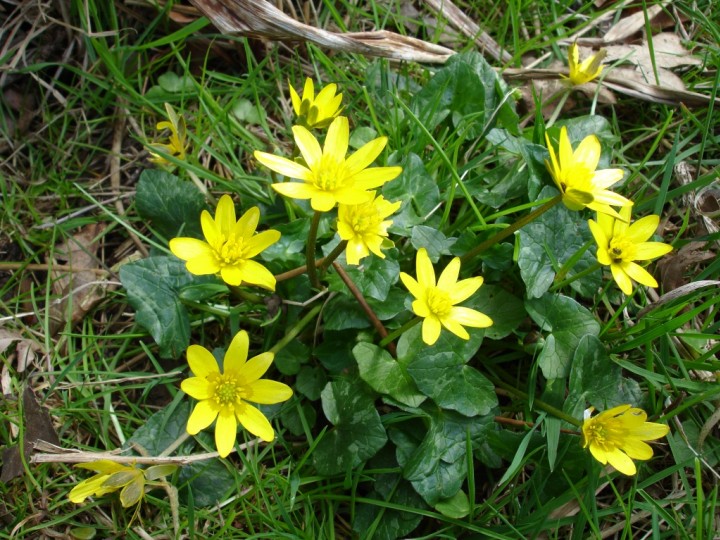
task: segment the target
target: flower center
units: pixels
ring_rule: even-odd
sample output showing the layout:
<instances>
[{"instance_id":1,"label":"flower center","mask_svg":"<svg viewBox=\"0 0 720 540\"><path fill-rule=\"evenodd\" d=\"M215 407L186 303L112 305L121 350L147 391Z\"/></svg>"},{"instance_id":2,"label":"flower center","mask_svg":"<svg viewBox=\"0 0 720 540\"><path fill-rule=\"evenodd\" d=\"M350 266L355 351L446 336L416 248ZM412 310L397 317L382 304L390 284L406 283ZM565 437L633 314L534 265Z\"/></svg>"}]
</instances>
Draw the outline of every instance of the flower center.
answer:
<instances>
[{"instance_id":1,"label":"flower center","mask_svg":"<svg viewBox=\"0 0 720 540\"><path fill-rule=\"evenodd\" d=\"M236 404L248 395L247 389L234 375L222 374L215 379L211 394L212 398L218 406L234 411Z\"/></svg>"},{"instance_id":2,"label":"flower center","mask_svg":"<svg viewBox=\"0 0 720 540\"><path fill-rule=\"evenodd\" d=\"M633 243L622 236L617 238L612 238L609 243L608 250L608 255L614 263L620 263L626 260L633 260Z\"/></svg>"},{"instance_id":3,"label":"flower center","mask_svg":"<svg viewBox=\"0 0 720 540\"><path fill-rule=\"evenodd\" d=\"M320 190L328 192L332 192L345 184L346 178L346 173L343 161L339 163L330 157L323 156L318 166L312 171L311 182Z\"/></svg>"},{"instance_id":4,"label":"flower center","mask_svg":"<svg viewBox=\"0 0 720 540\"><path fill-rule=\"evenodd\" d=\"M429 310L434 314L440 318L446 317L449 313L452 307L449 295L445 292L436 287L430 287L427 291L426 299Z\"/></svg>"},{"instance_id":5,"label":"flower center","mask_svg":"<svg viewBox=\"0 0 720 540\"><path fill-rule=\"evenodd\" d=\"M243 252L243 238L236 239L234 234L231 234L228 239L222 242L218 255L221 266L233 266L240 262L244 259Z\"/></svg>"},{"instance_id":6,"label":"flower center","mask_svg":"<svg viewBox=\"0 0 720 540\"><path fill-rule=\"evenodd\" d=\"M353 231L360 235L377 231L380 221L376 208L372 203L354 206L349 219L349 224Z\"/></svg>"}]
</instances>

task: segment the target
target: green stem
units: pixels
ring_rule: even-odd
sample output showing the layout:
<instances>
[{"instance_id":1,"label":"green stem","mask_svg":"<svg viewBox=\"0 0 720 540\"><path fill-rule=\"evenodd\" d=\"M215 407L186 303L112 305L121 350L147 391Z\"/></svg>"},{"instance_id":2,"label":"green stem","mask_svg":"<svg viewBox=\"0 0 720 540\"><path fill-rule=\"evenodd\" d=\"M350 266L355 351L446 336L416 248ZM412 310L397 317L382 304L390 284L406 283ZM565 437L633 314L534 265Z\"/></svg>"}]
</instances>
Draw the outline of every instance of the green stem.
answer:
<instances>
[{"instance_id":1,"label":"green stem","mask_svg":"<svg viewBox=\"0 0 720 540\"><path fill-rule=\"evenodd\" d=\"M306 263L308 276L312 287L316 289L320 289L320 284L315 264L315 252L317 235L321 214L319 211L315 211L312 220L308 237L306 249Z\"/></svg>"},{"instance_id":2,"label":"green stem","mask_svg":"<svg viewBox=\"0 0 720 540\"><path fill-rule=\"evenodd\" d=\"M314 307L299 321L287 332L285 336L272 347L268 352L276 354L286 346L299 335L302 331L315 317L319 313L323 306L320 304Z\"/></svg>"},{"instance_id":3,"label":"green stem","mask_svg":"<svg viewBox=\"0 0 720 540\"><path fill-rule=\"evenodd\" d=\"M400 336L406 331L413 327L422 321L422 318L416 317L409 321L399 328L391 332L383 339L381 341L379 345L381 347L385 347L389 343L390 343Z\"/></svg>"},{"instance_id":4,"label":"green stem","mask_svg":"<svg viewBox=\"0 0 720 540\"><path fill-rule=\"evenodd\" d=\"M584 277L596 271L601 268L601 264L596 262L595 264L575 274L574 275L555 284L550 288L550 292L554 292L576 280ZM556 274L556 279L562 279L565 275Z\"/></svg>"},{"instance_id":5,"label":"green stem","mask_svg":"<svg viewBox=\"0 0 720 540\"><path fill-rule=\"evenodd\" d=\"M348 241L346 240L342 240L325 258L323 258L321 263L318 267L321 273L325 272L329 267L345 249L347 245Z\"/></svg>"},{"instance_id":6,"label":"green stem","mask_svg":"<svg viewBox=\"0 0 720 540\"><path fill-rule=\"evenodd\" d=\"M183 431L178 438L174 441L166 448L162 451L159 457L165 457L170 455L191 436L187 431Z\"/></svg>"},{"instance_id":7,"label":"green stem","mask_svg":"<svg viewBox=\"0 0 720 540\"><path fill-rule=\"evenodd\" d=\"M557 195L525 216L519 219L514 223L483 242L462 256L460 260L466 261L475 257L512 234L549 210L562 200L562 195Z\"/></svg>"},{"instance_id":8,"label":"green stem","mask_svg":"<svg viewBox=\"0 0 720 540\"><path fill-rule=\"evenodd\" d=\"M264 299L260 296L241 289L239 286L229 286L232 295L247 302L254 304L262 304Z\"/></svg>"},{"instance_id":9,"label":"green stem","mask_svg":"<svg viewBox=\"0 0 720 540\"><path fill-rule=\"evenodd\" d=\"M569 415L563 411L545 402L535 398L533 401L533 405L539 409L548 413L577 427L582 428L583 422ZM522 399L528 400L530 395L492 376L486 374L493 384Z\"/></svg>"},{"instance_id":10,"label":"green stem","mask_svg":"<svg viewBox=\"0 0 720 540\"><path fill-rule=\"evenodd\" d=\"M547 129L551 127L557 119L565 104L571 92L571 89L568 89L562 96L552 115L546 124L545 129Z\"/></svg>"}]
</instances>

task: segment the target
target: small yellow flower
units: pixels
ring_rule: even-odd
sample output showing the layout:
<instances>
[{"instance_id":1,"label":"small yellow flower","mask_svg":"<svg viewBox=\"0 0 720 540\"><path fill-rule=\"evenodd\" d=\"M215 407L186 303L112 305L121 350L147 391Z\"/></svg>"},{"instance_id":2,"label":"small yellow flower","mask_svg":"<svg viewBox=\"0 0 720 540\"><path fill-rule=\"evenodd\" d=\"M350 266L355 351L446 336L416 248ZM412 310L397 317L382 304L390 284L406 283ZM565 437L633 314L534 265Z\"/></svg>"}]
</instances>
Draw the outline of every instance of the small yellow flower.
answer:
<instances>
[{"instance_id":1,"label":"small yellow flower","mask_svg":"<svg viewBox=\"0 0 720 540\"><path fill-rule=\"evenodd\" d=\"M285 158L264 152L255 151L254 156L258 161L272 170L287 177L299 179L304 182L292 182L273 184L273 189L284 196L300 199L310 199L312 208L323 213L332 210L336 204L359 204L370 202L374 196L372 190L397 177L402 171L401 166L368 168L382 151L387 143L387 137L379 137L367 143L346 159L349 140L349 126L347 118L341 116L334 119L329 128L323 150L313 135L303 126L294 126L293 131L296 143L307 166Z\"/></svg>"},{"instance_id":2,"label":"small yellow flower","mask_svg":"<svg viewBox=\"0 0 720 540\"><path fill-rule=\"evenodd\" d=\"M469 339L469 335L463 327L485 328L492 325L493 321L485 314L469 308L455 306L474 294L484 282L482 276L457 281L461 264L459 257L455 257L442 272L436 284L435 271L424 247L417 252L416 265L417 281L406 273L400 272L400 278L405 286L415 298L412 304L412 309L417 316L424 318L422 329L423 342L432 346L439 337L442 326L462 339Z\"/></svg>"},{"instance_id":3,"label":"small yellow flower","mask_svg":"<svg viewBox=\"0 0 720 540\"><path fill-rule=\"evenodd\" d=\"M566 127L562 126L559 142L559 160L547 132L545 136L550 156L550 162L546 161L546 165L562 195L562 202L570 209L576 211L586 207L601 213L609 214L617 218L621 216L609 205L625 207L634 204L629 200L606 189L622 179L624 172L620 169L612 169L596 170L601 154L600 142L595 135L589 135L583 139L577 149L573 151L567 132Z\"/></svg>"},{"instance_id":4,"label":"small yellow flower","mask_svg":"<svg viewBox=\"0 0 720 540\"><path fill-rule=\"evenodd\" d=\"M156 164L174 166L165 157L157 152L159 150L181 160L185 160L188 144L186 137L186 126L184 118L178 115L170 104L165 103L165 107L169 120L160 122L156 126L157 130L170 129L169 144L154 143L150 144L151 161Z\"/></svg>"},{"instance_id":5,"label":"small yellow flower","mask_svg":"<svg viewBox=\"0 0 720 540\"><path fill-rule=\"evenodd\" d=\"M255 234L261 213L257 207L251 208L236 221L235 207L230 196L223 195L218 204L214 220L205 209L201 215L201 225L206 241L188 237L181 237L170 240L169 247L173 254L186 262L188 272L197 275L219 274L228 285L238 286L242 283L259 286L274 291L276 281L273 275L261 264L251 259L280 239L280 231L268 230Z\"/></svg>"},{"instance_id":6,"label":"small yellow flower","mask_svg":"<svg viewBox=\"0 0 720 540\"><path fill-rule=\"evenodd\" d=\"M395 245L388 238L387 228L392 224L392 220L382 221L396 212L401 205L400 201L393 203L386 200L381 194L372 201L356 205L348 205L340 204L338 208L338 217L337 228L340 238L347 241L346 256L348 264L356 265L371 252L381 258L386 258L380 249L383 247L387 248Z\"/></svg>"},{"instance_id":7,"label":"small yellow flower","mask_svg":"<svg viewBox=\"0 0 720 540\"><path fill-rule=\"evenodd\" d=\"M603 69L602 62L607 53L605 49L601 49L595 54L587 58L581 63L579 63L579 49L576 42L569 46L568 53L569 75L567 78L574 85L581 85L591 81L600 75Z\"/></svg>"},{"instance_id":8,"label":"small yellow flower","mask_svg":"<svg viewBox=\"0 0 720 540\"><path fill-rule=\"evenodd\" d=\"M615 282L626 295L632 295L632 280L650 287L658 287L658 282L641 266L633 261L647 261L664 255L673 250L672 246L659 242L647 242L657 229L660 217L656 215L647 216L630 225L631 207L625 207L620 210L621 220L602 214L597 214L597 222L588 220L589 227L598 246L597 255L598 262L610 267Z\"/></svg>"},{"instance_id":9,"label":"small yellow flower","mask_svg":"<svg viewBox=\"0 0 720 540\"><path fill-rule=\"evenodd\" d=\"M337 88L336 84L330 84L325 87L315 97L314 90L314 85L312 79L307 78L303 90L302 99L297 93L293 87L289 85L290 94L294 110L298 118L297 123L308 128L323 128L328 126L341 111L342 93L336 95Z\"/></svg>"},{"instance_id":10,"label":"small yellow flower","mask_svg":"<svg viewBox=\"0 0 720 540\"><path fill-rule=\"evenodd\" d=\"M615 469L626 475L632 475L636 473L636 467L632 459L648 460L654 455L651 447L643 441L655 440L667 435L669 431L669 426L662 424L646 422L647 415L642 409L632 408L630 404L619 406L603 412L593 417L587 417L582 425L583 441L583 448L589 448L594 458L604 465L609 462Z\"/></svg>"},{"instance_id":11,"label":"small yellow flower","mask_svg":"<svg viewBox=\"0 0 720 540\"><path fill-rule=\"evenodd\" d=\"M108 460L99 460L86 463L80 463L75 467L94 470L97 474L79 483L69 493L69 500L74 503L81 503L91 496L101 496L119 490L121 503L124 508L137 504L142 500L147 485L153 486L158 484L154 480L172 473L178 467L174 465L156 465L144 470L135 465L124 465Z\"/></svg>"},{"instance_id":12,"label":"small yellow flower","mask_svg":"<svg viewBox=\"0 0 720 540\"><path fill-rule=\"evenodd\" d=\"M222 374L212 353L202 346L192 345L187 350L188 363L194 376L184 380L181 384L182 390L199 401L188 420L187 431L191 436L208 427L217 417L215 429L215 440L219 455L224 458L233 450L238 422L248 431L266 441L273 441L275 434L270 423L260 410L248 403L273 404L285 401L292 396L292 389L283 383L260 378L270 366L274 358L274 353L266 352L247 360L249 344L248 332L240 331L234 337L224 357Z\"/></svg>"}]
</instances>

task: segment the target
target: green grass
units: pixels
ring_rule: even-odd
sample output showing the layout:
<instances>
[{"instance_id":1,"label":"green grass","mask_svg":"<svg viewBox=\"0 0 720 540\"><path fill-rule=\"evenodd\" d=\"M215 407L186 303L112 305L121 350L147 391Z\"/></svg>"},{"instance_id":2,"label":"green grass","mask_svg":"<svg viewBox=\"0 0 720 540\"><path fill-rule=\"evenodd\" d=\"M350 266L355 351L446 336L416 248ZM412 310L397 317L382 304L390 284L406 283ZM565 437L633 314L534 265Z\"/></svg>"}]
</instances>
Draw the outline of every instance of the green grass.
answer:
<instances>
[{"instance_id":1,"label":"green grass","mask_svg":"<svg viewBox=\"0 0 720 540\"><path fill-rule=\"evenodd\" d=\"M264 226L281 226L309 215L308 206L284 200L268 186L276 179L251 156L254 149L289 156L293 150L288 80L299 90L305 77L338 84L353 130L363 126L389 138L380 165L418 156L413 178L437 185L437 203L425 209L421 196L414 203L418 215L444 238L472 233L477 244L525 213L536 200L523 191L494 206L479 196L494 181L524 175L515 150L500 147L476 117L432 123L438 102L415 108L413 99L440 68L331 52L310 44L283 46L243 38L223 39L202 21L177 25L164 10L117 0L114 4L72 1L66 15L49 6L39 37L23 44L31 25L11 16L6 28L18 32L2 63L27 45L22 61L5 70L0 103L0 331L17 339L0 351L3 404L0 408L0 444L11 448L28 429L22 389L32 387L65 449L107 452L134 440L149 444L169 438L190 401L179 389L188 371L185 356L163 358L153 337L138 323L118 274L120 265L152 255L168 255L167 240L138 211L134 194L141 171L152 168L147 152L167 102L186 117L190 142L189 159L177 162L177 176L198 178L209 190L208 209L225 192L241 206L261 205ZM358 368L329 369L335 356L349 355L348 342L379 341L371 328L331 331L312 321L275 362L286 362L269 375L294 387L296 398L272 410L278 438L213 462L211 472L196 464L173 476L181 535L190 538L386 538L385 529L415 523L399 536L418 538L714 538L718 527L718 344L718 287L699 288L642 313L667 290L639 291L630 299L622 297L606 271L599 289L588 297L562 286L596 318L607 366L622 371L625 395L672 429L634 478L605 473L581 446L576 428L542 412L537 402L563 408L571 382L553 388L537 365L537 353L549 334L526 314L505 337L485 340L468 365L493 382L500 405L461 433L462 461L438 466L462 470L461 488L472 502L460 518L426 503L406 478L410 456L437 418L367 390L390 441L382 450L335 474L321 474L320 449L336 435L319 390ZM687 261L674 263L685 281L718 280L717 232L706 231L697 214L688 211L685 196L717 183L720 156L718 107L689 109L648 103L620 95L612 107L579 96L559 115L559 122L587 115L590 109L608 121L601 137L613 165L627 172L617 191L635 201L633 217L660 214L664 237ZM160 488L149 492L138 512L120 507L116 493L75 505L66 499L73 486L91 475L67 462L32 464L26 454L16 477L0 484L0 538L83 537L82 527L91 527L97 537L174 538L172 498ZM513 1L456 3L514 57L506 67L522 67L521 59L549 55L542 66L564 58L568 36L586 27L597 37L599 17L618 22L615 4ZM222 295L183 301L190 317L191 343L223 349L238 329L251 331L254 355L270 348L316 304L332 309L330 294L309 306L286 305L281 312ZM401 2L314 2L313 20L325 28L352 31L380 28L433 41L440 39L445 25L425 26L428 17L404 14ZM664 31L689 33L688 47L706 63L679 73L690 90L717 96L720 17L711 0L672 4L686 18ZM516 269L519 245L511 239L463 267L463 277L477 275L524 300L525 283ZM96 224L95 247L85 246L93 267L64 290L52 266L66 264L57 248ZM415 251L425 240L408 234L393 236L397 249L388 257L414 275ZM278 284L278 294L301 303L312 296L303 277ZM545 146L538 117L519 105L524 138ZM178 455L215 450L211 429L181 444ZM92 281L102 288L103 298L84 312L77 287ZM257 123L239 120L232 111L244 99L261 112ZM304 263L301 258L266 262L275 274ZM680 185L675 167L680 161L691 167L692 182ZM333 238L332 219L321 221L321 244ZM408 313L384 321L391 332L411 319ZM346 294L332 270L326 277L333 293ZM472 40L464 38L454 49L472 52ZM456 412L437 406L438 417L455 419ZM19 359L29 347L32 352L23 370ZM28 96L29 106L17 108L17 96ZM140 435L150 420L158 431ZM241 429L239 444L253 439ZM557 272L568 260L553 261ZM449 262L448 251L435 270ZM67 311L56 312L61 297ZM213 492L218 500L201 504Z\"/></svg>"}]
</instances>

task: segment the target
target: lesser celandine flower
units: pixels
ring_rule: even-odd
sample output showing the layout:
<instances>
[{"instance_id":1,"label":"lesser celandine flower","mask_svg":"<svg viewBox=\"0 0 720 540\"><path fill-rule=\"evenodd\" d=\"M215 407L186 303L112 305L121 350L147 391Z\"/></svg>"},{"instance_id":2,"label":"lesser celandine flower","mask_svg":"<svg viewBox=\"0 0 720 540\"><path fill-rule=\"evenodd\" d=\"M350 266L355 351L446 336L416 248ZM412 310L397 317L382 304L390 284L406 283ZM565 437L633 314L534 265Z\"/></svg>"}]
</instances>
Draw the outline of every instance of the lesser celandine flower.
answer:
<instances>
[{"instance_id":1,"label":"lesser celandine flower","mask_svg":"<svg viewBox=\"0 0 720 540\"><path fill-rule=\"evenodd\" d=\"M455 306L467 299L479 289L483 282L483 277L470 278L458 281L461 262L459 257L455 257L443 271L436 283L434 268L424 247L417 252L416 265L417 281L406 273L400 272L400 278L406 287L415 298L412 304L412 309L416 315L423 318L422 333L423 341L430 346L438 340L442 326L462 339L469 339L469 335L463 326L478 328L484 328L492 325L492 320L484 314L470 308Z\"/></svg>"},{"instance_id":2,"label":"lesser celandine flower","mask_svg":"<svg viewBox=\"0 0 720 540\"><path fill-rule=\"evenodd\" d=\"M235 207L230 196L223 195L218 204L214 218L205 209L201 215L201 224L205 241L188 237L173 238L168 245L173 254L186 261L187 271L196 275L220 274L223 280L229 285L238 286L242 283L259 286L274 291L276 281L272 273L259 263L251 259L280 239L280 231L268 230L255 234L261 213L257 207L251 208L236 221Z\"/></svg>"},{"instance_id":3,"label":"lesser celandine flower","mask_svg":"<svg viewBox=\"0 0 720 540\"><path fill-rule=\"evenodd\" d=\"M271 424L261 411L249 403L264 404L273 404L285 401L292 396L292 389L283 383L260 378L270 366L274 357L274 353L266 352L247 360L249 344L248 332L240 331L234 337L224 357L222 374L212 353L202 346L192 345L187 349L187 358L193 376L180 383L182 390L199 401L188 420L187 431L192 436L209 426L216 418L215 441L219 455L225 458L231 451L235 442L238 421L247 431L267 442L272 441L275 435Z\"/></svg>"},{"instance_id":4,"label":"lesser celandine flower","mask_svg":"<svg viewBox=\"0 0 720 540\"><path fill-rule=\"evenodd\" d=\"M332 210L336 204L360 204L371 201L374 196L372 190L397 177L402 171L401 167L380 167L368 168L382 151L387 143L387 137L379 137L367 143L346 159L349 141L349 126L347 118L341 116L334 119L330 126L322 149L314 136L303 126L293 126L295 140L306 165L272 154L255 151L254 156L258 161L279 174L303 181L274 184L271 187L284 196L300 199L310 199L312 208L316 211L325 212Z\"/></svg>"},{"instance_id":5,"label":"lesser celandine flower","mask_svg":"<svg viewBox=\"0 0 720 540\"><path fill-rule=\"evenodd\" d=\"M636 473L636 467L632 459L647 460L653 456L653 449L643 441L656 440L668 434L669 426L662 424L646 422L647 414L642 409L634 408L628 404L618 406L591 417L592 407L587 413L582 428L584 448L589 448L593 456L604 465L608 463L623 474L632 475Z\"/></svg>"},{"instance_id":6,"label":"lesser celandine flower","mask_svg":"<svg viewBox=\"0 0 720 540\"><path fill-rule=\"evenodd\" d=\"M142 469L135 465L124 465L108 460L100 460L86 463L80 463L75 467L94 470L97 474L81 482L71 490L68 496L71 502L81 503L91 496L101 496L115 491L120 490L120 499L122 506L126 508L140 502L145 493L146 485L159 485L155 480L168 475L176 470L178 466L166 464L151 466L146 469Z\"/></svg>"},{"instance_id":7,"label":"lesser celandine flower","mask_svg":"<svg viewBox=\"0 0 720 540\"><path fill-rule=\"evenodd\" d=\"M579 48L576 42L569 46L568 53L569 74L568 78L573 85L581 85L591 81L599 76L603 70L602 61L606 55L605 49L601 49L595 54L580 62L579 57Z\"/></svg>"},{"instance_id":8,"label":"lesser celandine flower","mask_svg":"<svg viewBox=\"0 0 720 540\"><path fill-rule=\"evenodd\" d=\"M313 79L307 78L303 90L302 99L297 93L293 87L289 85L290 94L294 110L298 118L298 124L302 125L309 128L323 128L328 126L332 121L340 113L341 109L342 94L336 94L337 87L334 83L326 86L315 97Z\"/></svg>"},{"instance_id":9,"label":"lesser celandine flower","mask_svg":"<svg viewBox=\"0 0 720 540\"><path fill-rule=\"evenodd\" d=\"M356 265L371 252L381 258L386 258L380 249L383 247L389 248L394 245L388 238L387 228L392 224L391 220L383 221L399 209L401 201L393 203L386 201L382 195L369 202L357 205L348 205L340 204L338 208L338 215L337 230L341 239L348 241L346 249L346 258L348 263Z\"/></svg>"},{"instance_id":10,"label":"lesser celandine flower","mask_svg":"<svg viewBox=\"0 0 720 540\"><path fill-rule=\"evenodd\" d=\"M601 154L601 144L595 135L586 136L574 152L568 136L566 127L562 126L559 142L559 158L556 153L548 135L545 135L550 157L550 162L546 161L546 165L562 195L562 202L570 209L576 211L586 207L601 213L609 214L618 218L619 214L609 205L624 207L633 205L631 201L606 189L622 179L624 172L620 169L612 169L596 170Z\"/></svg>"},{"instance_id":11,"label":"lesser celandine flower","mask_svg":"<svg viewBox=\"0 0 720 540\"><path fill-rule=\"evenodd\" d=\"M186 125L183 117L178 115L170 104L165 103L165 109L169 120L160 122L156 126L157 131L167 129L170 131L169 140L168 144L154 143L151 144L151 162L162 165L173 165L165 157L157 152L159 150L181 160L185 160L188 144L186 138Z\"/></svg>"},{"instance_id":12,"label":"lesser celandine flower","mask_svg":"<svg viewBox=\"0 0 720 540\"><path fill-rule=\"evenodd\" d=\"M597 214L597 222L589 220L589 227L598 246L597 255L598 262L610 267L615 282L626 295L632 294L632 281L651 287L658 287L656 280L641 266L633 261L646 261L659 257L668 253L673 249L670 245L659 242L648 242L657 229L660 218L656 215L649 215L629 225L632 207L625 207L620 210L621 220L602 214Z\"/></svg>"}]
</instances>

